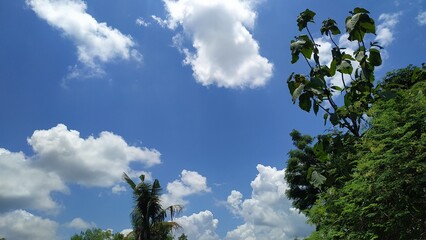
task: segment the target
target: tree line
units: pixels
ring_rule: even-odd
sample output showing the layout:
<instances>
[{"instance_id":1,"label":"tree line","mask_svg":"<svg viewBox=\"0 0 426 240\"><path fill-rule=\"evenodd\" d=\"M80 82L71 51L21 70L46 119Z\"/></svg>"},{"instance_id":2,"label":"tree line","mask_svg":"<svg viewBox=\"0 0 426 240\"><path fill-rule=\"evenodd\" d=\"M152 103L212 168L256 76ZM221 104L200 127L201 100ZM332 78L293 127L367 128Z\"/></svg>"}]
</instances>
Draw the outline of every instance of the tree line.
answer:
<instances>
[{"instance_id":1,"label":"tree line","mask_svg":"<svg viewBox=\"0 0 426 240\"><path fill-rule=\"evenodd\" d=\"M302 134L295 130L290 133L295 149L290 151L285 178L289 185L286 195L293 200L293 205L307 216L309 222L317 228L307 239L426 239L426 66L417 67L412 65L388 73L381 82L376 84L374 71L382 62L380 51L382 47L376 42L366 43L367 35L376 33L375 23L365 8L355 8L345 20L345 30L348 40L356 43L358 47L353 53L342 48L334 40L334 36L342 34L335 20L329 19L323 21L319 32L333 44L331 52L332 60L329 65L321 64L318 45L312 35L309 24L314 22L315 13L308 9L300 14L297 19L298 30L307 32L291 41L292 64L303 58L309 67L309 74L291 74L287 82L294 103L298 102L300 109L309 112L313 109L316 115L322 110L325 124L330 123L334 127L325 134L314 137ZM333 85L326 80L330 78L339 79L341 84Z\"/></svg>"}]
</instances>

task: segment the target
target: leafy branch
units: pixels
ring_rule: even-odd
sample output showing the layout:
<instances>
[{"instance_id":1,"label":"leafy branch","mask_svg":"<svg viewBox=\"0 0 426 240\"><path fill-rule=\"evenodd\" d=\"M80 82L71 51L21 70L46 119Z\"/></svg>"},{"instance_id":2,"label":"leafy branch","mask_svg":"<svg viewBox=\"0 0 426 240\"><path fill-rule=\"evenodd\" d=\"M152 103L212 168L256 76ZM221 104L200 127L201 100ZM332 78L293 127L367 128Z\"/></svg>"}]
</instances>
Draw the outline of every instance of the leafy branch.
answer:
<instances>
[{"instance_id":1,"label":"leafy branch","mask_svg":"<svg viewBox=\"0 0 426 240\"><path fill-rule=\"evenodd\" d=\"M303 110L309 112L312 108L316 115L321 107L324 112L324 118L325 122L330 121L332 125L347 129L354 137L361 137L361 121L374 100L374 68L381 65L382 61L380 53L381 47L376 43L371 43L367 50L364 39L367 34L375 34L375 24L373 19L368 16L369 12L362 8L355 8L346 19L345 23L348 40L357 42L358 48L353 54L347 54L343 50L334 40L332 36L342 34L336 23L333 19L328 19L322 22L322 26L320 30L321 35L327 35L334 46L331 51L332 60L329 66L321 64L318 47L308 26L309 23L314 23L315 12L307 9L298 16L297 20L297 24L300 31L306 30L307 34L297 36L291 42L290 47L292 58L291 63L295 63L299 60L300 54L305 59L310 69L309 75L298 74L292 73L287 81L288 86L294 103L299 99L299 107ZM326 83L328 79L335 76L339 71L343 89L339 86ZM338 92L344 95L344 103L341 107L334 101L333 93ZM349 76L351 83L345 82L345 76ZM329 108L324 107L323 102L328 102ZM315 63L315 67L309 62L313 60Z\"/></svg>"}]
</instances>

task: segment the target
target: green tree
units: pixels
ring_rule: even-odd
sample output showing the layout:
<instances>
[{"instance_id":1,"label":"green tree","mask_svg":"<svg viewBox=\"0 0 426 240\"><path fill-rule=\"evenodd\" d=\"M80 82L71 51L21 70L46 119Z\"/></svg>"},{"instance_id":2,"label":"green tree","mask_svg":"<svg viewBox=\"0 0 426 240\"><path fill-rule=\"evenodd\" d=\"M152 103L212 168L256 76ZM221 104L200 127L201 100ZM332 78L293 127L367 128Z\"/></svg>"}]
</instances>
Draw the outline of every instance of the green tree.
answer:
<instances>
[{"instance_id":1,"label":"green tree","mask_svg":"<svg viewBox=\"0 0 426 240\"><path fill-rule=\"evenodd\" d=\"M83 232L83 230L80 234L76 234L71 237L71 240L123 240L125 236L120 233L116 233L114 234L109 230L104 231L104 230L98 228L94 228L92 229L87 229L87 230Z\"/></svg>"},{"instance_id":2,"label":"green tree","mask_svg":"<svg viewBox=\"0 0 426 240\"><path fill-rule=\"evenodd\" d=\"M181 236L178 237L178 240L188 240L188 237L183 233L182 232Z\"/></svg>"},{"instance_id":3,"label":"green tree","mask_svg":"<svg viewBox=\"0 0 426 240\"><path fill-rule=\"evenodd\" d=\"M321 226L311 239L426 239L426 231L426 165L426 99L425 95L426 85L426 78L408 89L400 89L396 92L397 96L391 99L376 102L370 111L372 116L371 127L366 133L356 147L358 151L356 168L354 170L353 178L339 191L323 194L309 213L311 222Z\"/></svg>"},{"instance_id":4,"label":"green tree","mask_svg":"<svg viewBox=\"0 0 426 240\"><path fill-rule=\"evenodd\" d=\"M297 149L290 151L286 171L285 178L290 188L285 192L290 199L293 199L293 206L302 211L310 209L315 202L320 191L320 190L309 181L308 173L313 167L317 165L318 161L314 153L314 151L311 145L313 138L308 135L301 135L299 131L293 130L290 134L294 144Z\"/></svg>"},{"instance_id":5,"label":"green tree","mask_svg":"<svg viewBox=\"0 0 426 240\"><path fill-rule=\"evenodd\" d=\"M299 15L297 22L300 31L305 30L308 35L301 35L291 42L292 63L297 62L302 55L310 69L309 75L297 74L292 73L287 82L294 103L298 100L300 109L309 112L312 108L315 114L323 109L325 124L328 120L336 128L328 134L318 136L316 142L312 146L313 138L294 131L291 134L296 150L290 151L286 177L289 187L287 194L294 202L294 206L306 214L310 222L316 225L316 230L308 239L426 239L426 200L426 145L425 128L426 110L424 93L426 89L426 67L422 64L421 68L412 66L388 73L381 84L374 86L374 68L381 65L380 46L375 41L367 47L364 39L367 33L375 34L374 20L370 18L366 9L355 8L346 19L345 23L349 41L355 41L359 48L352 54L347 54L333 41L333 36L341 33L333 19L324 20L320 30L321 34L327 36L334 46L331 52L333 59L330 65L321 64L318 47L307 24L313 22L315 13L307 9ZM343 87L327 84L328 77L340 77ZM338 104L332 96L336 93L343 98L342 104Z\"/></svg>"},{"instance_id":6,"label":"green tree","mask_svg":"<svg viewBox=\"0 0 426 240\"><path fill-rule=\"evenodd\" d=\"M180 205L173 205L166 208L162 207L160 198L161 194L161 187L159 182L156 178L152 184L145 181L145 176L141 174L140 178L141 182L137 184L126 174L124 173L123 177L133 191L133 193L135 204L134 208L131 214L131 218L133 227L133 234L136 240L163 240L171 237L170 234L173 228L177 228L181 227L177 223L173 221L173 217L183 209ZM166 221L167 213L170 213L170 221Z\"/></svg>"}]
</instances>

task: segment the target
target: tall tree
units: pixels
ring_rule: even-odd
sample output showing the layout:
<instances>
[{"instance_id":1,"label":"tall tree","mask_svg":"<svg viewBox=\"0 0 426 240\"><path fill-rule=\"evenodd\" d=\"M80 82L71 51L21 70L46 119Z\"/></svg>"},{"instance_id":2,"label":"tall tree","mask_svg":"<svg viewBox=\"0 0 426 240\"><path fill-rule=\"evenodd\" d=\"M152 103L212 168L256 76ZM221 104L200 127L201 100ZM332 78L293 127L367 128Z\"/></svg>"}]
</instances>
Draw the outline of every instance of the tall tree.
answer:
<instances>
[{"instance_id":1,"label":"tall tree","mask_svg":"<svg viewBox=\"0 0 426 240\"><path fill-rule=\"evenodd\" d=\"M137 184L124 172L123 177L133 191L133 193L135 204L134 208L131 214L131 218L133 227L133 233L136 240L165 240L173 228L177 228L181 227L177 223L173 221L174 216L182 210L181 205L174 205L163 208L160 197L161 195L161 187L159 182L156 178L152 184L145 181L145 176L141 174L140 178L141 182ZM170 217L170 221L166 221L168 212Z\"/></svg>"}]
</instances>

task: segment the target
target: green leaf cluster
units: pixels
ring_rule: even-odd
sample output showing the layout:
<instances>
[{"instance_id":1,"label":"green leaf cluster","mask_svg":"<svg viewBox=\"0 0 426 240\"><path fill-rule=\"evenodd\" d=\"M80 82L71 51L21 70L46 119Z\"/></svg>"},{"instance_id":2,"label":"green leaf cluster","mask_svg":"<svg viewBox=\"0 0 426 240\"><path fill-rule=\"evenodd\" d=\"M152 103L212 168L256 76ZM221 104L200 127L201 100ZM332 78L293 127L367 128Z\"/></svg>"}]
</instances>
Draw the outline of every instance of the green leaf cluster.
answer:
<instances>
[{"instance_id":1,"label":"green leaf cluster","mask_svg":"<svg viewBox=\"0 0 426 240\"><path fill-rule=\"evenodd\" d=\"M104 231L104 230L97 228L91 228L93 229L88 229L85 231L80 232L80 234L76 234L71 237L71 240L123 240L125 239L124 235L120 233L116 233L114 234L109 230Z\"/></svg>"},{"instance_id":2,"label":"green leaf cluster","mask_svg":"<svg viewBox=\"0 0 426 240\"><path fill-rule=\"evenodd\" d=\"M300 13L297 19L298 31L304 31L308 33L297 36L290 42L291 58L291 63L299 62L300 56L304 58L310 69L309 75L298 74L292 73L287 81L288 87L294 104L298 100L300 109L309 112L312 108L316 115L321 108L324 112L323 118L326 124L328 120L333 126L345 129L358 138L361 134L363 117L368 111L375 99L374 76L374 68L383 64L380 52L381 47L375 42L366 47L364 39L367 34L375 34L375 24L368 11L362 8L355 8L347 18L345 23L349 41L357 42L358 48L353 54L346 53L343 48L339 47L332 37L341 33L335 20L329 19L323 21L320 30L321 35L328 37L333 44L331 52L332 60L329 65L320 64L319 47L312 35L308 25L314 22L315 13L308 9ZM336 77L341 79L342 85L333 85L327 84L327 78ZM333 96L341 93L344 97L344 104L340 106L336 103ZM324 107L324 102L328 102L329 107ZM344 79L351 79L351 83Z\"/></svg>"}]
</instances>

